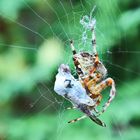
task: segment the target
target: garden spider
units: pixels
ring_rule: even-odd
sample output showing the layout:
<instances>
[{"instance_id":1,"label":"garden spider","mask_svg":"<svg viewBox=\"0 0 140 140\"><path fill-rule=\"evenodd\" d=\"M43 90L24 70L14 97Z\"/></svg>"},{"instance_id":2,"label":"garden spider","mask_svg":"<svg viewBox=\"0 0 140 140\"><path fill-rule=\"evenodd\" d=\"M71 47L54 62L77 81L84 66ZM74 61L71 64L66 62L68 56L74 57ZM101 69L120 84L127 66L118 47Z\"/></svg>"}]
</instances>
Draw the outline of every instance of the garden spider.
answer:
<instances>
[{"instance_id":1,"label":"garden spider","mask_svg":"<svg viewBox=\"0 0 140 140\"><path fill-rule=\"evenodd\" d=\"M92 38L91 43L92 41L93 54L92 54L85 52L81 52L77 53L74 47L73 42L71 39L70 44L73 54L73 59L76 71L78 75L79 80L83 86L86 90L88 94L91 98L96 99L98 98L97 102L95 106L99 105L100 101L101 101L102 97L101 93L106 87L111 86L110 95L108 100L105 104L101 112L98 112L98 116L104 112L110 104L113 99L115 96L115 92L116 92L115 88L115 84L113 79L112 78L108 78L104 80L103 80L105 77L107 73L107 71L105 67L101 61L99 59L98 54L96 48L96 40L94 30L94 28L91 29L92 34Z\"/></svg>"},{"instance_id":2,"label":"garden spider","mask_svg":"<svg viewBox=\"0 0 140 140\"><path fill-rule=\"evenodd\" d=\"M95 30L94 26L96 22L95 18L92 20L90 15L90 19L88 24L87 25L84 21L84 16L81 23L85 26L86 26L86 28L91 30L92 35L91 44L92 42L93 53L91 54L87 52L81 52L77 53L74 47L74 43L71 39L70 44L73 54L73 59L76 71L78 75L78 81L71 75L69 67L63 64L59 67L58 73L56 77L55 85L54 90L60 95L71 101L74 106L74 107L68 109L77 108L87 115L85 115L79 118L69 121L69 123L73 123L82 119L88 116L88 117L96 123L100 125L106 127L105 123L98 119L97 117L106 111L107 107L108 107L115 96L115 92L116 92L114 80L110 78L105 79L107 72L106 68L103 64L99 59L98 54L96 48L96 39L94 31ZM100 104L102 97L101 93L107 86L111 86L110 94L108 100L103 107L101 111L99 111L95 108Z\"/></svg>"},{"instance_id":3,"label":"garden spider","mask_svg":"<svg viewBox=\"0 0 140 140\"><path fill-rule=\"evenodd\" d=\"M97 116L101 115L107 108L108 107L115 96L115 92L116 92L115 88L115 84L113 79L112 78L108 78L104 80L102 80L106 77L107 71L105 67L101 61L99 59L98 54L96 48L96 40L94 30L94 25L91 29L92 35L92 39L91 41L93 50L93 54L91 54L87 52L81 52L77 53L74 47L73 41L71 39L70 44L73 54L73 59L76 71L78 75L78 78L81 83L86 90L87 94L93 99L98 99L94 107L95 107L95 111L96 110L96 106L98 106L101 101L102 97L101 93L106 87L111 86L111 88L109 98L108 100L103 107L103 108L100 112L96 111L97 112L98 115Z\"/></svg>"}]
</instances>

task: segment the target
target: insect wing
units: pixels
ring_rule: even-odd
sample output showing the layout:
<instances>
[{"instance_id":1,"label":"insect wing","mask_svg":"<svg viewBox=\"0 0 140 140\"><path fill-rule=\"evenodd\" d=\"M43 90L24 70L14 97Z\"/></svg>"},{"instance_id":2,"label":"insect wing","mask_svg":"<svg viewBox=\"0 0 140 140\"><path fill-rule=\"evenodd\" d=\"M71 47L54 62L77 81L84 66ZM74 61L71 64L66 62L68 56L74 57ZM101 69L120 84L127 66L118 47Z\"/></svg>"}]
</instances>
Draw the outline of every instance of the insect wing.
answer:
<instances>
[{"instance_id":1,"label":"insect wing","mask_svg":"<svg viewBox=\"0 0 140 140\"><path fill-rule=\"evenodd\" d=\"M94 115L92 115L88 117L97 124L103 127L107 127L105 126L107 125Z\"/></svg>"}]
</instances>

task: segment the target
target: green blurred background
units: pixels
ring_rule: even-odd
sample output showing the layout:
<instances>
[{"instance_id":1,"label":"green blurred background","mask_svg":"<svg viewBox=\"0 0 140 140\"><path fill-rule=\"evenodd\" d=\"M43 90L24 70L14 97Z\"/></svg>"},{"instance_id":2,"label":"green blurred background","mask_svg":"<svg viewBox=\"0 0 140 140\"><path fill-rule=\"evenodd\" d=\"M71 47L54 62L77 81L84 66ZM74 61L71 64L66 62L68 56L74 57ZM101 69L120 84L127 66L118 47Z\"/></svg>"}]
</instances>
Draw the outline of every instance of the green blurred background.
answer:
<instances>
[{"instance_id":1,"label":"green blurred background","mask_svg":"<svg viewBox=\"0 0 140 140\"><path fill-rule=\"evenodd\" d=\"M140 0L53 0L0 0L0 140L86 140L140 140ZM97 7L94 13L97 21L96 28L97 47L100 58L103 62L108 70L108 76L112 77L116 83L117 95L106 112L100 117L107 124L107 128L101 128L88 119L83 120L73 124L67 124L68 121L82 115L79 111L75 110L67 111L65 108L71 105L62 98L57 95L53 90L54 82L58 67L62 63L66 63L70 65L73 75L76 76L72 60L72 55L69 46L69 39L74 39L76 50L86 50L91 51L90 40L90 36L88 39L86 45L83 45L81 38L82 38L83 29L79 22L81 17L90 13L90 12L95 4ZM101 105L105 102L108 97L109 90L106 90L103 94L104 98Z\"/></svg>"}]
</instances>

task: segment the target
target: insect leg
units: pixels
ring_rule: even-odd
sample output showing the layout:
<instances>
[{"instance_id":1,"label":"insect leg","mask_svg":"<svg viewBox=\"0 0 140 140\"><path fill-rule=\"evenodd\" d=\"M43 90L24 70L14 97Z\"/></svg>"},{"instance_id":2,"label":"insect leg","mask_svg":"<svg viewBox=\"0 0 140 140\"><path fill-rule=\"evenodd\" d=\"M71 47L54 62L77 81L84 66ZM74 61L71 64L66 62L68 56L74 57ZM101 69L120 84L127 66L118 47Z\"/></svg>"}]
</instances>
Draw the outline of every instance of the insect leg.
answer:
<instances>
[{"instance_id":1,"label":"insect leg","mask_svg":"<svg viewBox=\"0 0 140 140\"><path fill-rule=\"evenodd\" d=\"M106 124L99 119L95 116L90 116L84 115L84 116L77 118L68 122L69 123L74 123L87 117L88 117L93 121L99 125L105 127L106 127Z\"/></svg>"},{"instance_id":2,"label":"insect leg","mask_svg":"<svg viewBox=\"0 0 140 140\"><path fill-rule=\"evenodd\" d=\"M89 108L89 107L83 104L81 104L80 106L79 104L79 109L84 113L93 121L97 124L104 127L106 126L104 122L103 122L94 115Z\"/></svg>"},{"instance_id":3,"label":"insect leg","mask_svg":"<svg viewBox=\"0 0 140 140\"><path fill-rule=\"evenodd\" d=\"M69 123L73 123L83 119L87 117L87 115L84 115L84 116L77 118L68 122Z\"/></svg>"}]
</instances>

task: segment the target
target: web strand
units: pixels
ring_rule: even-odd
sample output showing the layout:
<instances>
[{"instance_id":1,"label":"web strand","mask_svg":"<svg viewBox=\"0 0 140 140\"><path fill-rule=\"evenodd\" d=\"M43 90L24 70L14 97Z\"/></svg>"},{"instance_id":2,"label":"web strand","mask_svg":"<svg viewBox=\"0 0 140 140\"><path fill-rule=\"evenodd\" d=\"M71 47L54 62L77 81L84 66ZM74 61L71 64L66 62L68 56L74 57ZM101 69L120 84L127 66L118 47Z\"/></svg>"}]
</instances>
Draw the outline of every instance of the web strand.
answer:
<instances>
[{"instance_id":1,"label":"web strand","mask_svg":"<svg viewBox=\"0 0 140 140\"><path fill-rule=\"evenodd\" d=\"M79 51L83 51L88 50L88 52L91 52L91 39L89 36L87 39L87 44L83 45L82 39L82 35L83 31L82 26L76 26L79 24L76 22L80 21L81 16L85 15L85 13L90 15L90 20L93 15L94 7L89 14L89 12L86 7L88 6L92 7L96 4L88 1L82 2L84 1L80 0L79 4L81 8L77 8L75 3L71 0L69 0L69 6L70 10L66 7L62 0L57 2L56 7L61 6L63 13L61 18L54 6L46 0L40 1L50 8L50 11L56 16L55 23L59 24L60 30L58 34L56 29L55 31L54 25L48 22L45 17L41 16L39 12L38 12L28 3L24 0L22 0L24 4L38 19L38 21L43 21L50 30L52 37L57 38L63 40L65 47L63 50L65 56L69 55L63 63L65 62L68 64L72 63L72 55L69 49L69 40L74 38L74 41L76 45L76 49ZM38 97L30 104L30 108L27 108L27 112L25 111L23 115L25 117L30 111L41 103L42 98L46 103L45 107L43 106L39 111L40 115L49 109L54 110L56 117L55 121L57 122L57 126L56 130L57 140L61 139L65 131L65 128L68 126L67 123L68 118L65 111L65 100L56 96L52 88L49 87L46 83L42 82L38 86L36 83L39 81L35 81L37 93ZM117 70L121 70L126 73L135 75L140 77L140 73L126 66L123 66L112 62L111 58L115 54L126 54L127 56L132 55L138 56L140 53L140 51L133 50L129 50L127 46L124 47L120 46L120 50L116 51L110 50L111 46L114 42L110 46L110 48L103 48L108 45L110 41L110 36L103 31L106 31L103 23L101 19L106 14L101 12L99 7L97 11L99 21L97 21L97 26L96 30L97 36L97 41L98 39L97 46L98 44L97 50L99 53L101 60ZM16 20L14 20L1 12L0 14L5 20L9 20L10 22L14 23L26 31L26 30L34 34L33 35L42 40L42 44L50 36L44 35L36 31ZM10 47L12 48L36 52L37 55L39 48L38 50L39 45L37 44L38 48L31 47L29 43L26 47L21 45L8 44L1 42L0 46ZM111 24L116 27L116 17L114 17L113 5L110 12L111 14L110 20ZM113 73L111 75L114 79L117 79L121 83L125 84L129 89L136 90L132 87L130 87L129 82L124 81L118 77L113 77ZM115 1L109 1L109 6L113 4L118 13L122 12ZM117 123L116 121L117 117L116 114L112 114L112 119L110 123ZM119 139L123 140L123 133L118 129ZM54 85L53 81L54 77L46 82L50 85ZM105 54L111 57L108 59L104 59ZM122 34L120 32L117 39L121 38ZM71 68L72 72L76 74L74 68ZM64 24L67 24L68 29L65 28ZM87 124L92 124L90 123L87 120ZM105 23L109 21L104 21ZM111 110L111 106L109 109ZM77 113L75 110L75 114ZM108 9L108 7L105 8ZM111 134L108 135L111 136ZM83 125L84 127L84 122Z\"/></svg>"}]
</instances>

